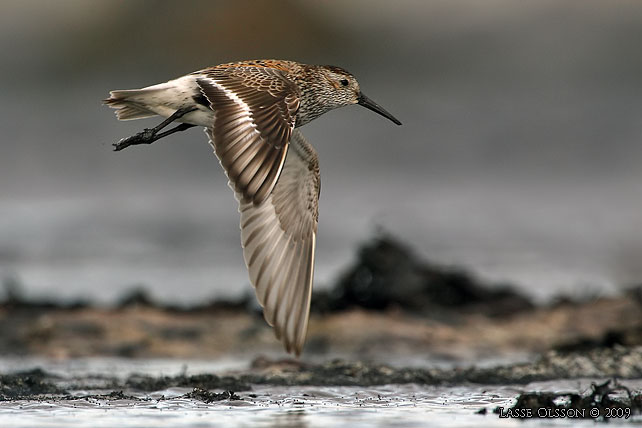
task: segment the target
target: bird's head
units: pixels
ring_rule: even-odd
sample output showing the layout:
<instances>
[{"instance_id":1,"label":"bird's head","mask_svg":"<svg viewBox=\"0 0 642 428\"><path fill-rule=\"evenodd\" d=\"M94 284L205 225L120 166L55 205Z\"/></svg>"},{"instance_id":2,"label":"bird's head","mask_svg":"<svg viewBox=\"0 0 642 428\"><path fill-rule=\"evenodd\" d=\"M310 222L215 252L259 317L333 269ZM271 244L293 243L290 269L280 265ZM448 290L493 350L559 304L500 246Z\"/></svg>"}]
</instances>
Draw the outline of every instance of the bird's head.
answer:
<instances>
[{"instance_id":1,"label":"bird's head","mask_svg":"<svg viewBox=\"0 0 642 428\"><path fill-rule=\"evenodd\" d=\"M354 104L358 104L367 108L387 118L396 124L401 126L401 122L379 105L367 97L361 90L357 79L349 72L339 67L333 66L322 66L322 73L329 83L331 92L331 97L336 103L336 107Z\"/></svg>"}]
</instances>

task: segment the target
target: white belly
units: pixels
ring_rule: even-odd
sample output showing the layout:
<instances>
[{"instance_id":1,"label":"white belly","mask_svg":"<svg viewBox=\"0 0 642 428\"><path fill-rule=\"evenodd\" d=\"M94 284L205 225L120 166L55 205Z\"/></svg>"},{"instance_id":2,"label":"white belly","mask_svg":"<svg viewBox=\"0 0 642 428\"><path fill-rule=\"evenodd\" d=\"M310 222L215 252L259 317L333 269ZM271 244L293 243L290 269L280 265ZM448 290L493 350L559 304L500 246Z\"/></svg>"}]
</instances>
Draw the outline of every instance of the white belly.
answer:
<instances>
[{"instance_id":1,"label":"white belly","mask_svg":"<svg viewBox=\"0 0 642 428\"><path fill-rule=\"evenodd\" d=\"M189 107L196 107L196 110L185 115L177 121L207 127L213 125L214 113L211 109L195 102L194 96L200 93L200 89L197 84L194 76L189 75L163 83L147 87L142 89L147 94L144 98L144 102L145 108L163 117L169 117L180 108Z\"/></svg>"}]
</instances>

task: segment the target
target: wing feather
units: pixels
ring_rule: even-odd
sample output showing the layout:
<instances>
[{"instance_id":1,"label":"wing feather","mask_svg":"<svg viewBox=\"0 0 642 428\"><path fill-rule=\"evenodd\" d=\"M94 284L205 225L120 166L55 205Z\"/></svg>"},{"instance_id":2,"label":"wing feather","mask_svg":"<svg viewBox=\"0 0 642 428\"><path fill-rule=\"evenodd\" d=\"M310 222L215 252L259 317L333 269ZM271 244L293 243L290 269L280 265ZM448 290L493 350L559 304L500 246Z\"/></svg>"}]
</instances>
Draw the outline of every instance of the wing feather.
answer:
<instances>
[{"instance_id":1,"label":"wing feather","mask_svg":"<svg viewBox=\"0 0 642 428\"><path fill-rule=\"evenodd\" d=\"M273 190L262 203L257 204L237 191L241 221L241 234L245 261L248 267L250 280L255 288L258 301L263 306L265 320L274 327L276 336L282 341L286 349L299 355L303 347L307 328L314 268L314 259L318 213L318 200L320 185L317 155L298 130L293 130L290 147L279 178Z\"/></svg>"},{"instance_id":2,"label":"wing feather","mask_svg":"<svg viewBox=\"0 0 642 428\"><path fill-rule=\"evenodd\" d=\"M300 93L297 86L287 78L286 70L269 67L245 65L241 66L230 65L200 71L197 80L202 93L209 102L214 113L214 124L205 130L239 200L241 241L250 279L255 289L258 300L263 307L265 320L274 327L276 336L282 341L287 351L299 355L303 347L308 323L314 264L320 182L317 154L294 127L300 102Z\"/></svg>"},{"instance_id":3,"label":"wing feather","mask_svg":"<svg viewBox=\"0 0 642 428\"><path fill-rule=\"evenodd\" d=\"M276 184L286 156L300 101L300 92L297 85L292 82L285 71L268 67L240 66L229 65L225 67L218 67L201 71L196 80L203 94L209 102L214 113L214 122L208 133L214 149L236 192L258 204L266 199Z\"/></svg>"}]
</instances>

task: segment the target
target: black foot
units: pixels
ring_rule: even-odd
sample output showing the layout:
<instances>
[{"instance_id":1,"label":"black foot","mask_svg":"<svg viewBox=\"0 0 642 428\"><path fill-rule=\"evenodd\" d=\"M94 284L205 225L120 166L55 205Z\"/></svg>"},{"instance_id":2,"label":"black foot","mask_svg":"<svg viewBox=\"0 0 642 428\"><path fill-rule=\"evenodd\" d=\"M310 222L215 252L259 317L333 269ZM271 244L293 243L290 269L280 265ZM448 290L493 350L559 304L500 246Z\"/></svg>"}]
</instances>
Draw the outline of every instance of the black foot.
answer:
<instances>
[{"instance_id":1,"label":"black foot","mask_svg":"<svg viewBox=\"0 0 642 428\"><path fill-rule=\"evenodd\" d=\"M150 144L157 140L176 132L183 131L196 125L183 123L170 130L160 133L159 132L169 124L190 112L196 110L196 107L185 107L178 110L154 128L146 128L141 132L129 137L122 139L117 143L113 144L114 148L114 151L120 151L132 145L146 144Z\"/></svg>"},{"instance_id":2,"label":"black foot","mask_svg":"<svg viewBox=\"0 0 642 428\"><path fill-rule=\"evenodd\" d=\"M154 129L146 128L142 131L132 136L121 139L118 143L113 143L114 151L120 151L132 145L146 144L150 144L156 140L155 136L157 131Z\"/></svg>"}]
</instances>

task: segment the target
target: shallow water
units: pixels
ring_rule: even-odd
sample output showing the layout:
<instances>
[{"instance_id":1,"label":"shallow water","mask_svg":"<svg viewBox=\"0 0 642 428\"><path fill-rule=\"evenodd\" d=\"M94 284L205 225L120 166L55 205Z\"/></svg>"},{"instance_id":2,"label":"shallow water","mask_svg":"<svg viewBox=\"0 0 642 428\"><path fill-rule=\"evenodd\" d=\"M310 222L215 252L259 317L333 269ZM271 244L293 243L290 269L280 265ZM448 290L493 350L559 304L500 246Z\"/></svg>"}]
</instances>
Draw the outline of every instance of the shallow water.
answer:
<instances>
[{"instance_id":1,"label":"shallow water","mask_svg":"<svg viewBox=\"0 0 642 428\"><path fill-rule=\"evenodd\" d=\"M32 402L26 401L0 403L0 421L17 427L46 426L105 427L109 426L138 427L153 425L159 427L186 426L193 427L226 425L237 426L285 426L289 427L324 426L424 426L427 422L440 426L475 426L499 421L495 415L482 416L473 413L481 407L509 406L512 394L509 390L488 391L480 387L446 388L426 388L414 385L390 385L373 388L345 387L259 387L250 392L240 393L241 400L212 403L208 404L178 397L188 392L190 388L174 388L142 396L150 401L138 402L127 400L75 400Z\"/></svg>"},{"instance_id":2,"label":"shallow water","mask_svg":"<svg viewBox=\"0 0 642 428\"><path fill-rule=\"evenodd\" d=\"M254 386L251 391L235 391L241 399L206 403L198 400L183 398L192 389L175 387L149 393L122 391L137 399L84 398L89 394L105 394L112 390L70 390L71 397L0 402L0 426L23 427L177 427L245 426L260 427L363 427L367 426L400 427L436 426L440 427L517 426L523 421L501 418L492 412L497 406L508 408L520 392L533 390L560 391L587 391L590 387L591 379L541 382L523 386L505 385L501 386L469 385L450 386L404 385L387 385L370 387ZM191 374L218 372L247 366L245 360L198 361L103 359L85 359L58 361L42 359L18 359L2 358L0 362L0 371L4 373L38 367L42 368L60 377L59 385L82 382L105 376L123 377L133 373L146 373L152 375L173 375L183 372ZM595 424L592 420L580 421L573 419L536 419L529 424L574 426L578 424ZM642 417L638 416L630 419L612 420L616 424L642 423ZM631 388L642 389L642 380L624 382ZM489 412L485 415L475 413L483 407Z\"/></svg>"}]
</instances>

